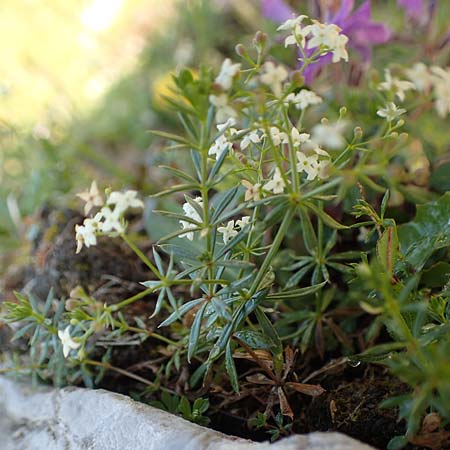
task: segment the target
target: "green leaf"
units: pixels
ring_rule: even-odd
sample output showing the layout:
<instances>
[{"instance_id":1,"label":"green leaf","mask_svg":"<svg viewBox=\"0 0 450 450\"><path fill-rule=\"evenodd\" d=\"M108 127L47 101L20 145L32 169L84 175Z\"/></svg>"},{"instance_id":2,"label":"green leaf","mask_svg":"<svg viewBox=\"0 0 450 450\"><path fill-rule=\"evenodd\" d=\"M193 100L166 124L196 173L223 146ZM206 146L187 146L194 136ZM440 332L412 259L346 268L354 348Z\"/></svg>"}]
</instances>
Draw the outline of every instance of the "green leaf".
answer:
<instances>
[{"instance_id":1,"label":"green leaf","mask_svg":"<svg viewBox=\"0 0 450 450\"><path fill-rule=\"evenodd\" d=\"M198 299L192 300L188 302L183 305L177 310L173 312L170 316L159 325L159 327L162 327L167 326L171 324L188 312L190 310L205 301L202 297Z\"/></svg>"},{"instance_id":2,"label":"green leaf","mask_svg":"<svg viewBox=\"0 0 450 450\"><path fill-rule=\"evenodd\" d=\"M214 223L222 220L220 217L226 208L233 207L233 200L236 195L239 187L234 187L218 195L219 200L210 220Z\"/></svg>"},{"instance_id":3,"label":"green leaf","mask_svg":"<svg viewBox=\"0 0 450 450\"><path fill-rule=\"evenodd\" d=\"M192 357L195 353L198 344L203 316L207 303L205 303L198 311L196 315L191 328L189 337L188 352L187 358L189 363Z\"/></svg>"},{"instance_id":4,"label":"green leaf","mask_svg":"<svg viewBox=\"0 0 450 450\"><path fill-rule=\"evenodd\" d=\"M381 266L388 275L392 277L395 266L398 259L398 238L397 234L396 227L388 227L383 233L381 237L378 241L376 250L378 260Z\"/></svg>"},{"instance_id":5,"label":"green leaf","mask_svg":"<svg viewBox=\"0 0 450 450\"><path fill-rule=\"evenodd\" d=\"M402 253L407 261L419 272L423 267L435 250L446 247L450 245L450 193L449 191L436 201L418 206L415 220L398 227L398 232L400 247Z\"/></svg>"},{"instance_id":6,"label":"green leaf","mask_svg":"<svg viewBox=\"0 0 450 450\"><path fill-rule=\"evenodd\" d=\"M253 349L259 349L268 350L272 344L269 338L261 332L247 329L246 330L242 330L234 333L234 336L238 339L242 341L246 344Z\"/></svg>"},{"instance_id":7,"label":"green leaf","mask_svg":"<svg viewBox=\"0 0 450 450\"><path fill-rule=\"evenodd\" d=\"M423 272L421 279L421 283L425 284L427 287L436 288L444 286L448 281L450 277L450 264L446 262L440 261L428 269Z\"/></svg>"},{"instance_id":8,"label":"green leaf","mask_svg":"<svg viewBox=\"0 0 450 450\"><path fill-rule=\"evenodd\" d=\"M176 192L184 191L188 192L194 190L198 190L199 186L198 184L178 184L180 185L175 185L170 188L167 189L154 194L149 195L152 198L157 198L175 193Z\"/></svg>"},{"instance_id":9,"label":"green leaf","mask_svg":"<svg viewBox=\"0 0 450 450\"><path fill-rule=\"evenodd\" d=\"M434 170L430 177L430 186L436 190L440 192L444 192L450 190L450 161L445 163L441 164L438 168Z\"/></svg>"},{"instance_id":10,"label":"green leaf","mask_svg":"<svg viewBox=\"0 0 450 450\"><path fill-rule=\"evenodd\" d=\"M312 286L310 286L293 290L276 293L266 295L268 300L276 300L289 299L296 298L312 294L320 290L327 282L326 281Z\"/></svg>"},{"instance_id":11,"label":"green leaf","mask_svg":"<svg viewBox=\"0 0 450 450\"><path fill-rule=\"evenodd\" d=\"M400 450L404 448L409 443L407 438L403 436L396 436L390 440L387 447L388 450Z\"/></svg>"},{"instance_id":12,"label":"green leaf","mask_svg":"<svg viewBox=\"0 0 450 450\"><path fill-rule=\"evenodd\" d=\"M178 408L179 411L185 419L190 419L192 411L191 410L191 406L188 399L186 397L182 397L179 403Z\"/></svg>"},{"instance_id":13,"label":"green leaf","mask_svg":"<svg viewBox=\"0 0 450 450\"><path fill-rule=\"evenodd\" d=\"M317 237L314 230L311 220L308 213L305 208L299 207L299 213L301 220L303 236L303 239L307 250L310 255L314 255L316 251L317 247Z\"/></svg>"},{"instance_id":14,"label":"green leaf","mask_svg":"<svg viewBox=\"0 0 450 450\"><path fill-rule=\"evenodd\" d=\"M239 391L238 377L234 361L232 355L231 345L231 341L229 341L226 348L225 359L225 366L228 374L230 378L230 381L233 389L237 394Z\"/></svg>"},{"instance_id":15,"label":"green leaf","mask_svg":"<svg viewBox=\"0 0 450 450\"><path fill-rule=\"evenodd\" d=\"M272 344L271 348L274 354L278 355L282 353L282 344L278 334L272 324L269 320L266 315L260 307L257 307L255 311L256 317L262 329L263 334L269 338Z\"/></svg>"},{"instance_id":16,"label":"green leaf","mask_svg":"<svg viewBox=\"0 0 450 450\"><path fill-rule=\"evenodd\" d=\"M319 207L316 205L312 203L308 202L304 202L303 205L310 209L328 226L333 229L347 229L348 227L344 225L343 225L338 222Z\"/></svg>"},{"instance_id":17,"label":"green leaf","mask_svg":"<svg viewBox=\"0 0 450 450\"><path fill-rule=\"evenodd\" d=\"M180 136L170 133L162 131L156 130L150 130L150 133L159 137L183 144L190 147L194 146L186 139Z\"/></svg>"}]
</instances>

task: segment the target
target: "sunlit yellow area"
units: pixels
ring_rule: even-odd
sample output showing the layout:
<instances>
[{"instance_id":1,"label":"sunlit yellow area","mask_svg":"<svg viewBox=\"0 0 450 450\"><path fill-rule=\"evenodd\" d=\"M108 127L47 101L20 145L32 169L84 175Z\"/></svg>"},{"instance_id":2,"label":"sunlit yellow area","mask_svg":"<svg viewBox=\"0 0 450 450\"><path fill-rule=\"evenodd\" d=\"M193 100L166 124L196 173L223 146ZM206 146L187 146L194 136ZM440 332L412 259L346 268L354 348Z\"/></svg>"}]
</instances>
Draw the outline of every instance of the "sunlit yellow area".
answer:
<instances>
[{"instance_id":1,"label":"sunlit yellow area","mask_svg":"<svg viewBox=\"0 0 450 450\"><path fill-rule=\"evenodd\" d=\"M0 74L0 121L21 129L33 129L37 133L46 133L46 125L57 120L60 125L75 115L85 112L106 92L111 83L135 64L139 53L157 29L163 27L174 11L173 0L2 0L0 19L0 57L3 65Z\"/></svg>"}]
</instances>

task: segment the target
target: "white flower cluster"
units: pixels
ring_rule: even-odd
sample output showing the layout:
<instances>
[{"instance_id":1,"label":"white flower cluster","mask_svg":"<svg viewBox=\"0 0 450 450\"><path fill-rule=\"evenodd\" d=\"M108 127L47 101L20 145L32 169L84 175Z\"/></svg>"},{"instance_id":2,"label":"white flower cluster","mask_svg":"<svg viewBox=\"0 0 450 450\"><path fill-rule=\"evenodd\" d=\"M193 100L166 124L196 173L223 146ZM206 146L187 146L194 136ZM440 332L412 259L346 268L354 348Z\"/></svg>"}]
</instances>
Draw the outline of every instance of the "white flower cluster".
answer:
<instances>
[{"instance_id":1,"label":"white flower cluster","mask_svg":"<svg viewBox=\"0 0 450 450\"><path fill-rule=\"evenodd\" d=\"M297 109L304 110L309 106L318 104L322 102L322 98L312 91L307 89L303 89L297 94L292 93L288 94L285 99L285 102L294 104Z\"/></svg>"},{"instance_id":2,"label":"white flower cluster","mask_svg":"<svg viewBox=\"0 0 450 450\"><path fill-rule=\"evenodd\" d=\"M303 22L309 17L301 14L299 17L287 20L277 29L280 31L288 31L291 33L285 40L285 46L295 45L305 49L317 49L317 55L324 55L332 52L332 62L337 63L342 59L348 62L348 53L346 47L348 41L348 37L341 33L341 28L334 24L325 24L313 19L308 25L303 26Z\"/></svg>"},{"instance_id":3,"label":"white flower cluster","mask_svg":"<svg viewBox=\"0 0 450 450\"><path fill-rule=\"evenodd\" d=\"M213 143L208 152L208 155L212 157L220 158L223 152L232 150L232 143L229 139L237 133L237 129L233 126L237 123L233 118L229 118L225 123L217 124L217 128L220 134Z\"/></svg>"},{"instance_id":4,"label":"white flower cluster","mask_svg":"<svg viewBox=\"0 0 450 450\"><path fill-rule=\"evenodd\" d=\"M405 74L410 81L400 80L392 75L389 69L385 69L385 81L379 84L378 89L391 92L402 102L405 98L405 92L409 90L416 90L427 95L431 93L434 99L436 111L442 117L447 116L450 112L450 68L444 68L437 66L428 67L424 63L418 62L410 68L405 70ZM387 116L382 115L383 112L379 115L389 120L389 117L398 117L399 113L392 108L393 103L389 103L385 109L379 111L386 111Z\"/></svg>"},{"instance_id":5,"label":"white flower cluster","mask_svg":"<svg viewBox=\"0 0 450 450\"><path fill-rule=\"evenodd\" d=\"M223 234L223 240L224 244L226 244L250 223L250 216L244 216L240 219L235 221L234 220L230 220L225 227L218 227L217 230L219 233Z\"/></svg>"},{"instance_id":6,"label":"white flower cluster","mask_svg":"<svg viewBox=\"0 0 450 450\"><path fill-rule=\"evenodd\" d=\"M108 194L105 202L98 189L95 181L93 181L89 190L76 195L86 202L84 210L87 215L93 207L101 207L100 211L96 213L94 217L85 219L82 225L75 225L75 229L77 246L76 253L79 253L84 246L89 247L97 244L97 237L98 233L107 234L123 233L127 227L124 218L125 212L131 208L144 208L143 202L137 198L137 191L131 190L124 192L115 191Z\"/></svg>"},{"instance_id":7,"label":"white flower cluster","mask_svg":"<svg viewBox=\"0 0 450 450\"><path fill-rule=\"evenodd\" d=\"M186 217L200 223L202 222L202 218L196 208L189 202L185 202L183 205L183 209ZM196 228L194 224L187 221L181 220L179 221L184 231L185 230L192 230ZM179 235L180 239L184 237L191 241L194 239L194 231L187 231L187 232ZM197 197L192 200L198 204L199 208L203 207L202 197Z\"/></svg>"},{"instance_id":8,"label":"white flower cluster","mask_svg":"<svg viewBox=\"0 0 450 450\"><path fill-rule=\"evenodd\" d=\"M444 69L438 66L427 67L424 63L417 63L410 69L406 70L406 75L414 84L417 90L426 94L432 91L435 102L435 107L438 113L442 117L444 117L450 113L450 67Z\"/></svg>"},{"instance_id":9,"label":"white flower cluster","mask_svg":"<svg viewBox=\"0 0 450 450\"><path fill-rule=\"evenodd\" d=\"M217 94L218 95L213 94L209 96L209 100L212 105L216 107L216 118L217 122L224 122L230 117L236 117L237 115L235 111L229 103L229 97L227 93L231 88L235 78L237 78L240 72L241 64L233 64L231 60L228 57L223 63L219 75L215 78L215 83L222 92Z\"/></svg>"}]
</instances>

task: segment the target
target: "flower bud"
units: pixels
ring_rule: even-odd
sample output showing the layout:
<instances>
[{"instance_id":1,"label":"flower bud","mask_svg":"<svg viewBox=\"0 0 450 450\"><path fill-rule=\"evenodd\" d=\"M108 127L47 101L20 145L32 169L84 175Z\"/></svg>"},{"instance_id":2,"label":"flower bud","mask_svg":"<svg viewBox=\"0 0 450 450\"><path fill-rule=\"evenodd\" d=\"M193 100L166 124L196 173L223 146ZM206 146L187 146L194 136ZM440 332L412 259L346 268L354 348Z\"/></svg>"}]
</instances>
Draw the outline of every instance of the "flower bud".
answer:
<instances>
[{"instance_id":1,"label":"flower bud","mask_svg":"<svg viewBox=\"0 0 450 450\"><path fill-rule=\"evenodd\" d=\"M73 311L76 307L78 303L76 299L72 298L69 298L65 303L65 309L68 311Z\"/></svg>"},{"instance_id":2,"label":"flower bud","mask_svg":"<svg viewBox=\"0 0 450 450\"><path fill-rule=\"evenodd\" d=\"M341 119L345 116L347 112L347 108L344 106L342 106L339 111L339 113L340 119Z\"/></svg>"},{"instance_id":3,"label":"flower bud","mask_svg":"<svg viewBox=\"0 0 450 450\"><path fill-rule=\"evenodd\" d=\"M363 131L361 127L358 126L354 128L354 135L355 139L361 139L363 135Z\"/></svg>"},{"instance_id":4,"label":"flower bud","mask_svg":"<svg viewBox=\"0 0 450 450\"><path fill-rule=\"evenodd\" d=\"M235 52L241 57L246 57L248 54L246 49L244 45L240 43L235 46Z\"/></svg>"},{"instance_id":5,"label":"flower bud","mask_svg":"<svg viewBox=\"0 0 450 450\"><path fill-rule=\"evenodd\" d=\"M86 294L82 286L78 285L70 291L69 297L73 299L82 299L86 297Z\"/></svg>"},{"instance_id":6,"label":"flower bud","mask_svg":"<svg viewBox=\"0 0 450 450\"><path fill-rule=\"evenodd\" d=\"M263 46L267 41L268 35L265 33L261 31L257 31L254 37L253 42L255 46Z\"/></svg>"}]
</instances>

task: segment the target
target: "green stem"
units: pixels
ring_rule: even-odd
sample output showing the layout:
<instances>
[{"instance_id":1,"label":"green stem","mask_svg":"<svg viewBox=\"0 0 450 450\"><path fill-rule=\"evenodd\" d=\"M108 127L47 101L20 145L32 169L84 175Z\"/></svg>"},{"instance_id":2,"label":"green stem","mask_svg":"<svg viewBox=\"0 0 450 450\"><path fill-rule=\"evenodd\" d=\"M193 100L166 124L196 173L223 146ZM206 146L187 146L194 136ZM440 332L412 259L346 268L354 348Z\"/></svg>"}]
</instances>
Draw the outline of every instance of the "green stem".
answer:
<instances>
[{"instance_id":1,"label":"green stem","mask_svg":"<svg viewBox=\"0 0 450 450\"><path fill-rule=\"evenodd\" d=\"M279 228L274 240L257 274L248 294L249 298L253 296L256 292L261 282L265 276L269 268L271 263L279 248L286 234L291 222L295 212L295 208L290 208L287 212L282 221Z\"/></svg>"},{"instance_id":2,"label":"green stem","mask_svg":"<svg viewBox=\"0 0 450 450\"><path fill-rule=\"evenodd\" d=\"M150 269L157 278L161 279L162 277L159 271L156 267L147 257L136 245L129 237L124 234L121 234L120 236L135 253L147 267L151 268Z\"/></svg>"}]
</instances>

